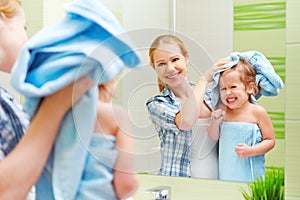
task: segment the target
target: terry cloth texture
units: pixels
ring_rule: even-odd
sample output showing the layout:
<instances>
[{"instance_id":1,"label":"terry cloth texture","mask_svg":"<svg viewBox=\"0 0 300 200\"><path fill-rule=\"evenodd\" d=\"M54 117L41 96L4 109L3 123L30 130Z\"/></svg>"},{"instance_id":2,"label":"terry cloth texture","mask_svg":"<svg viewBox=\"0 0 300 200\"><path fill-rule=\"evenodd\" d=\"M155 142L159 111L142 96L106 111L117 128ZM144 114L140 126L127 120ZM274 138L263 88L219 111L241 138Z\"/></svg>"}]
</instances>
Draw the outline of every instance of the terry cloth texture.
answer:
<instances>
[{"instance_id":1,"label":"terry cloth texture","mask_svg":"<svg viewBox=\"0 0 300 200\"><path fill-rule=\"evenodd\" d=\"M265 173L265 154L246 158L240 158L235 151L235 147L240 143L244 143L250 146L254 146L262 141L262 135L260 130L257 124L242 122L222 122L221 128L221 132L219 142L219 176L220 180L236 181L247 182L251 182L255 181L258 177L264 177Z\"/></svg>"},{"instance_id":2,"label":"terry cloth texture","mask_svg":"<svg viewBox=\"0 0 300 200\"><path fill-rule=\"evenodd\" d=\"M211 97L212 105L215 110L218 105L220 100L219 87L218 85L221 72L222 72L236 65L241 58L247 59L254 68L256 72L256 84L260 89L259 93L255 97L251 96L252 103L256 103L256 99L260 98L262 95L269 96L274 96L278 95L279 91L284 85L280 77L276 73L272 65L266 57L261 53L257 51L250 51L246 52L236 52L230 53L232 54L226 58L233 61L225 65L229 67L223 70L218 71L214 74L213 79L211 91L212 91Z\"/></svg>"},{"instance_id":3,"label":"terry cloth texture","mask_svg":"<svg viewBox=\"0 0 300 200\"><path fill-rule=\"evenodd\" d=\"M97 83L100 84L116 77L123 70L125 66L132 67L138 67L140 60L131 43L130 39L126 36L125 31L108 9L97 0L74 0L65 7L66 15L64 19L50 26L47 26L31 38L24 46L16 63L13 68L11 75L11 83L15 89L26 97L24 108L32 118L35 114L43 97L53 93L59 90L68 84L81 77L87 75ZM54 199L74 199L78 190L85 167L87 153L93 132L98 94L97 85L88 91L64 118L54 146L53 151L43 172L47 174L46 170L50 171L50 176L41 176L39 183L48 184L48 188L54 191L48 196L44 195L44 199L52 199L52 194Z\"/></svg>"}]
</instances>

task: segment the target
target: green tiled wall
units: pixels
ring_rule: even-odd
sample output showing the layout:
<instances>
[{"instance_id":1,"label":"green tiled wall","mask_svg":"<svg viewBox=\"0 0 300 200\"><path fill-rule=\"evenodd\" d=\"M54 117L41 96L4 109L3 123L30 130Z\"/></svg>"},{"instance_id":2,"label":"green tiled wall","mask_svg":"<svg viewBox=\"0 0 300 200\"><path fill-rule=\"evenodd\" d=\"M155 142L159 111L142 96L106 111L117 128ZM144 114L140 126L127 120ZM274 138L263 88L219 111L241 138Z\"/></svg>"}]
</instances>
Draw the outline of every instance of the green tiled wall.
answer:
<instances>
[{"instance_id":1,"label":"green tiled wall","mask_svg":"<svg viewBox=\"0 0 300 200\"><path fill-rule=\"evenodd\" d=\"M234 51L239 51L256 50L261 52L268 58L284 82L285 80L285 31L286 33L285 24L286 6L285 2L278 2L266 1L257 3L253 3L253 1L235 0L234 3ZM284 138L284 119L285 113L284 106L285 104L284 88L279 96L270 98L262 97L258 102L266 108L272 120L277 140L278 138Z\"/></svg>"},{"instance_id":2,"label":"green tiled wall","mask_svg":"<svg viewBox=\"0 0 300 200\"><path fill-rule=\"evenodd\" d=\"M287 4L286 31L286 63L287 67L286 76L286 140L286 155L285 159L286 167L285 182L286 180L285 190L286 198L284 198L288 200L295 199L300 199L300 175L299 171L300 163L299 149L300 139L299 135L300 125L300 105L299 107L300 98L299 83L300 71L299 65L300 61L300 13L300 0L286 0Z\"/></svg>"},{"instance_id":3,"label":"green tiled wall","mask_svg":"<svg viewBox=\"0 0 300 200\"><path fill-rule=\"evenodd\" d=\"M287 44L289 45L294 44L298 44L299 46L300 36L300 11L300 4L299 0L286 0L287 2L287 20L286 24L287 28ZM299 55L299 52L298 53Z\"/></svg>"},{"instance_id":4,"label":"green tiled wall","mask_svg":"<svg viewBox=\"0 0 300 200\"><path fill-rule=\"evenodd\" d=\"M299 120L300 118L299 114L300 108L300 103L299 105L300 99L299 100L300 95L299 84L300 66L299 68L300 61L299 57L300 53L300 44L294 43L296 44L287 44L286 50L287 56L287 74L288 74L286 82L287 86L286 97L287 104L286 105L286 118L288 121L295 120Z\"/></svg>"},{"instance_id":5,"label":"green tiled wall","mask_svg":"<svg viewBox=\"0 0 300 200\"><path fill-rule=\"evenodd\" d=\"M241 51L253 49L260 50L268 57L278 73L285 82L285 87L279 96L275 98L271 97L260 100L260 103L268 110L273 122L277 138L285 137L284 148L280 147L282 150L275 148L275 153L271 155L267 154L267 159L272 160L273 155L279 160L284 161L285 171L285 199L300 199L300 178L299 167L300 163L299 148L300 139L299 135L300 123L300 108L299 104L300 100L299 82L300 70L299 66L300 60L300 0L289 0L283 1L273 0L255 1L235 0L235 18L234 47L235 51ZM283 152L284 159L282 159L280 152Z\"/></svg>"},{"instance_id":6,"label":"green tiled wall","mask_svg":"<svg viewBox=\"0 0 300 200\"><path fill-rule=\"evenodd\" d=\"M275 70L284 82L286 78L286 60L285 56L286 54L285 50L286 36L286 5L285 1L273 1L267 0L256 2L252 0L244 1L246 0L234 0L234 51L240 51L256 50L262 52L270 61L274 67ZM284 140L285 136L285 88L281 90L279 95L275 97L261 97L259 100L259 104L265 107L272 121L276 138L276 145L271 151L266 154L266 166L271 166L284 167L284 154L285 156L284 148L285 144Z\"/></svg>"},{"instance_id":7,"label":"green tiled wall","mask_svg":"<svg viewBox=\"0 0 300 200\"><path fill-rule=\"evenodd\" d=\"M286 154L285 161L286 159L285 178L285 193L286 199L300 199L300 177L299 168L300 164L299 149L300 139L299 135L300 125L299 120L287 120L286 127L287 133L286 150Z\"/></svg>"}]
</instances>

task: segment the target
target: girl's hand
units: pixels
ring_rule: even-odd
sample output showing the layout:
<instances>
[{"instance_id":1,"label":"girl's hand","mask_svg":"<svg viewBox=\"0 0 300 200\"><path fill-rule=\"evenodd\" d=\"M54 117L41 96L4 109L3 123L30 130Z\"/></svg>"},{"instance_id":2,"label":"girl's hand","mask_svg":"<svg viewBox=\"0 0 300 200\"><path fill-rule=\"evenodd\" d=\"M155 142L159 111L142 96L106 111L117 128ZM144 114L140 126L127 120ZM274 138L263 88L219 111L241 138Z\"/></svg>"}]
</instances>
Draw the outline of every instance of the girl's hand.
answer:
<instances>
[{"instance_id":1,"label":"girl's hand","mask_svg":"<svg viewBox=\"0 0 300 200\"><path fill-rule=\"evenodd\" d=\"M246 158L250 156L251 148L251 147L246 144L242 143L239 143L235 148L235 152L237 153L238 157L242 158Z\"/></svg>"},{"instance_id":2,"label":"girl's hand","mask_svg":"<svg viewBox=\"0 0 300 200\"><path fill-rule=\"evenodd\" d=\"M217 109L217 110L212 111L211 116L212 123L220 125L219 124L224 120L226 113L226 112L221 109Z\"/></svg>"}]
</instances>

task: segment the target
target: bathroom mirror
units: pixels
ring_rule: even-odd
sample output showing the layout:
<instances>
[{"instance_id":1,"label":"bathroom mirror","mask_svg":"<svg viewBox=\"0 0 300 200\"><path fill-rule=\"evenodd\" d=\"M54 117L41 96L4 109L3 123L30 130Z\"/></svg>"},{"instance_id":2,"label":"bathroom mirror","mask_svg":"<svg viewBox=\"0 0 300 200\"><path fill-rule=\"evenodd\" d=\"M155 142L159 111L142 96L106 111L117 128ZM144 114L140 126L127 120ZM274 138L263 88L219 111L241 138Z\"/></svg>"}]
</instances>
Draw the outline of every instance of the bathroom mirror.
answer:
<instances>
[{"instance_id":1,"label":"bathroom mirror","mask_svg":"<svg viewBox=\"0 0 300 200\"><path fill-rule=\"evenodd\" d=\"M122 22L128 30L136 31L138 47L144 59L143 65L139 70L127 71L122 78L120 87L123 105L128 108L134 127L134 136L136 144L137 172L157 175L160 161L159 142L155 129L148 118L145 102L149 97L158 93L156 81L156 75L149 65L148 54L148 47L154 38L161 33L168 33L175 34L181 37L191 55L191 62L188 71L190 80L194 81L203 71L203 67L209 67L220 58L226 57L233 51L241 51L255 50L263 52L271 62L283 81L285 80L285 3L268 1L267 3L237 0L222 2L215 0L193 0L187 1L179 0L142 2L131 0L123 5ZM275 148L266 154L266 166L284 167L284 139L285 89L283 89L277 97L261 97L258 102L266 108L272 120L276 135L276 143ZM138 18L135 13L144 13Z\"/></svg>"},{"instance_id":2,"label":"bathroom mirror","mask_svg":"<svg viewBox=\"0 0 300 200\"><path fill-rule=\"evenodd\" d=\"M156 75L149 65L148 54L148 48L153 39L160 34L176 34L182 39L190 53L191 61L188 73L190 80L195 81L205 68L210 66L220 58L226 57L233 51L257 50L263 52L269 58L279 75L285 80L285 3L271 0L265 2L246 0L232 0L228 1L210 0L168 0L164 1L158 0L145 1L135 0L123 0L117 1L101 0L117 17L132 37L142 58L142 66L135 70L127 70L121 75L114 101L127 107L134 127L135 153L137 160L137 169L138 173L157 174L160 160L159 141L155 130L149 119L145 104L148 98L158 93L156 82ZM284 167L284 139L285 89L282 89L278 97L262 97L259 102L269 111L276 133L276 147L266 155L266 166ZM45 0L37 3L33 0L24 1L24 7L28 10L27 15L29 36L44 26L59 20L63 15L62 5L67 0Z\"/></svg>"}]
</instances>

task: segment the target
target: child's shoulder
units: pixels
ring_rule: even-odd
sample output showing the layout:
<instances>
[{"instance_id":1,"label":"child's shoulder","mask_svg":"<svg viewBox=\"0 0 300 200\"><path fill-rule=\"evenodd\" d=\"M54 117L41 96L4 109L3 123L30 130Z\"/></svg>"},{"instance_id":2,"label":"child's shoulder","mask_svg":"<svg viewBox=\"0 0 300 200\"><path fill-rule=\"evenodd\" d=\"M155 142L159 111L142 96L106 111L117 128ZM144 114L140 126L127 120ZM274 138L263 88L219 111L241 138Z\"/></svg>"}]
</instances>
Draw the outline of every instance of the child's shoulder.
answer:
<instances>
[{"instance_id":1,"label":"child's shoulder","mask_svg":"<svg viewBox=\"0 0 300 200\"><path fill-rule=\"evenodd\" d=\"M125 123L129 123L129 118L130 120L129 114L129 110L128 110L124 107L120 105L115 104L113 105L112 106L112 113L114 117L114 119L116 119L117 120L119 124Z\"/></svg>"},{"instance_id":2,"label":"child's shoulder","mask_svg":"<svg viewBox=\"0 0 300 200\"><path fill-rule=\"evenodd\" d=\"M129 117L128 112L125 108L120 105L113 104L100 102L98 105L97 118L97 123L101 129L101 130L96 129L96 131L106 133L116 134L120 128L121 127L123 128L129 126L130 122L130 118Z\"/></svg>"},{"instance_id":3,"label":"child's shoulder","mask_svg":"<svg viewBox=\"0 0 300 200\"><path fill-rule=\"evenodd\" d=\"M120 105L114 104L113 106L112 104L112 109L115 114L122 115L128 115L128 110L124 107Z\"/></svg>"},{"instance_id":4,"label":"child's shoulder","mask_svg":"<svg viewBox=\"0 0 300 200\"><path fill-rule=\"evenodd\" d=\"M105 102L99 102L98 105L98 109L101 109L103 114L103 112L119 112L123 113L127 111L126 110L123 106L116 104L109 103Z\"/></svg>"},{"instance_id":5,"label":"child's shoulder","mask_svg":"<svg viewBox=\"0 0 300 200\"><path fill-rule=\"evenodd\" d=\"M257 104L250 104L252 105L251 108L254 113L258 115L264 114L268 114L267 113L266 109L262 106Z\"/></svg>"}]
</instances>

